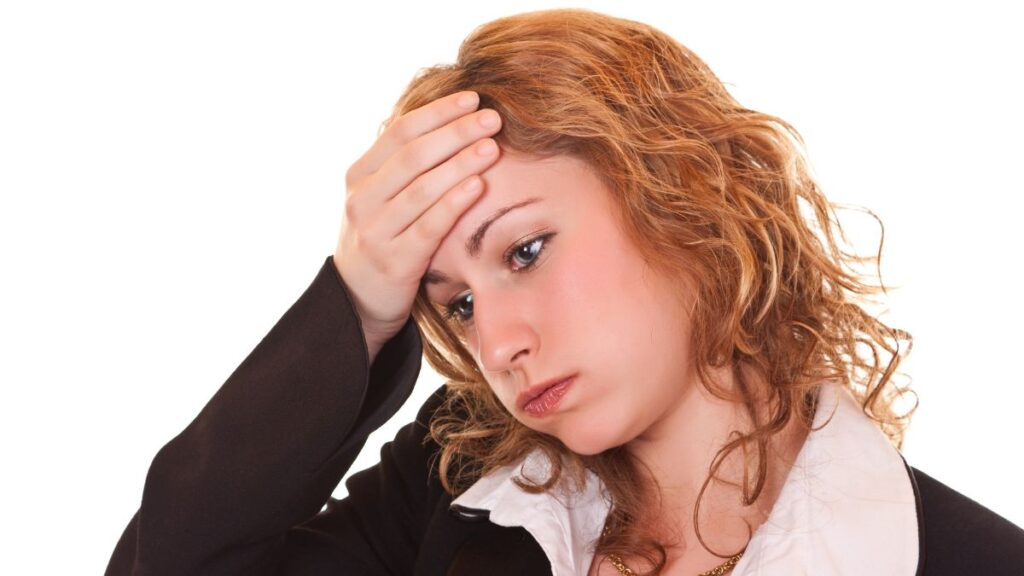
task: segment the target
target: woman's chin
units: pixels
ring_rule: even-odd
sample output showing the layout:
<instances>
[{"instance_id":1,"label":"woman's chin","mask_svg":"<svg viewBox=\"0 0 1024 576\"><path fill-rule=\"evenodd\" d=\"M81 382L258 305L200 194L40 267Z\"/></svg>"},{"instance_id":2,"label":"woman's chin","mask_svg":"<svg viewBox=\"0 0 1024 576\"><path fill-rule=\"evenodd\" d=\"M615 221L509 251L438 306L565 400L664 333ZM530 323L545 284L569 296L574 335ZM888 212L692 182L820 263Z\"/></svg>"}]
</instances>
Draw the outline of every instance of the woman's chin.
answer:
<instances>
[{"instance_id":1,"label":"woman's chin","mask_svg":"<svg viewBox=\"0 0 1024 576\"><path fill-rule=\"evenodd\" d=\"M586 434L583 430L575 429L577 430L568 431L557 435L560 441L570 450L574 453L583 456L593 456L605 451L618 445L608 436L599 432Z\"/></svg>"}]
</instances>

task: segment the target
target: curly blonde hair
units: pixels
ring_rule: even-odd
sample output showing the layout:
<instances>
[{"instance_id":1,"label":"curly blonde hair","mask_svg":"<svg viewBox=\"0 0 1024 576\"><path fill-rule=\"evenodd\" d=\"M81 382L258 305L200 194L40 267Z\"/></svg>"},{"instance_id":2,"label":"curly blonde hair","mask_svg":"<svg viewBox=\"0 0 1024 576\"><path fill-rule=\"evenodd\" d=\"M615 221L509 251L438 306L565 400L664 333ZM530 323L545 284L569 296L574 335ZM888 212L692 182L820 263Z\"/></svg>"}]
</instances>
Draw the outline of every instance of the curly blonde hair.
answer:
<instances>
[{"instance_id":1,"label":"curly blonde hair","mask_svg":"<svg viewBox=\"0 0 1024 576\"><path fill-rule=\"evenodd\" d=\"M753 459L754 483L744 474L743 504L753 504L765 485L768 441L795 417L808 426L814 411L817 386L827 378L847 387L898 450L916 405L902 416L895 409L896 400L908 389L896 386L892 376L913 342L909 332L889 327L863 309L871 295L886 291L856 270L855 265L880 261L881 255L864 258L841 248L846 239L834 209L811 176L801 135L781 118L742 107L701 59L668 35L646 24L581 9L559 9L525 13L497 19L476 28L461 44L456 63L421 69L396 103L392 119L445 95L464 90L478 91L482 107L498 110L504 125L495 138L502 148L539 156L569 154L586 161L612 192L627 233L647 261L669 274L688 274L697 282L691 345L702 385L723 399L727 393L710 386L710 369L725 366L733 372L742 403L756 426L750 433L736 435L717 453L704 489L728 454L741 447L745 465ZM430 420L430 437L439 447L435 460L444 489L455 497L489 470L517 462L539 447L550 460L552 475L543 483L518 482L525 491L551 490L563 475L580 483L589 469L602 479L613 501L606 532L597 543L596 554L640 555L654 567L644 574L659 574L666 563L666 549L647 524L638 522L653 501L657 481L621 446L588 457L572 453L558 439L524 427L500 404L467 349L464 334L421 289L412 308L428 362L447 382L447 398ZM768 401L756 401L745 372L751 370L767 385Z\"/></svg>"}]
</instances>

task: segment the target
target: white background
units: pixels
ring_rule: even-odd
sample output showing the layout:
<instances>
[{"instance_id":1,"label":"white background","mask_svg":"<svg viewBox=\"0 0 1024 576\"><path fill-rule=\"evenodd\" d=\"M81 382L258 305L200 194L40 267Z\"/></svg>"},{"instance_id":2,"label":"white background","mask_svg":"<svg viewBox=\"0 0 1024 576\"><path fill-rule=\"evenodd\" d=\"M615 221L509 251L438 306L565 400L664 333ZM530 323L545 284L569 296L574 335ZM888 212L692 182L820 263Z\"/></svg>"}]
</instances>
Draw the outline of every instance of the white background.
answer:
<instances>
[{"instance_id":1,"label":"white background","mask_svg":"<svg viewBox=\"0 0 1024 576\"><path fill-rule=\"evenodd\" d=\"M477 25L504 14L564 5L543 2L442 4L402 7L391 3L231 2L37 2L5 2L0 9L0 346L3 542L3 562L35 567L22 573L101 573L123 529L138 506L148 465L158 450L188 424L238 364L307 286L336 242L343 202L345 170L371 143L399 93L420 67L453 60L460 41ZM705 59L744 105L786 118L804 135L818 179L831 199L871 208L887 225L882 269L887 285L901 287L889 298L886 320L915 334L914 352L905 366L922 401L903 451L910 463L1019 524L1024 522L1018 463L1022 399L1020 273L1021 101L1019 21L994 3L964 11L928 5L855 4L631 2L574 4L654 24ZM438 382L425 364L422 380L405 408L370 439L353 472L377 462L379 446L407 421ZM857 244L870 253L877 245L878 231L867 225Z\"/></svg>"}]
</instances>

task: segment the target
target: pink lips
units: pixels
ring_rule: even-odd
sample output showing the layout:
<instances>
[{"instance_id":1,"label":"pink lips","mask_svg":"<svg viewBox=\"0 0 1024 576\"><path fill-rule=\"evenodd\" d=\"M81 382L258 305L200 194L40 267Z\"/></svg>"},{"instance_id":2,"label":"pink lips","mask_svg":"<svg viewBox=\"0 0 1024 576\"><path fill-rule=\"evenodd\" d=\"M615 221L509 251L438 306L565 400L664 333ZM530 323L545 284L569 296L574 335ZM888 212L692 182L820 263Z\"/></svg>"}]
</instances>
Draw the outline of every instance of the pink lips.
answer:
<instances>
[{"instance_id":1,"label":"pink lips","mask_svg":"<svg viewBox=\"0 0 1024 576\"><path fill-rule=\"evenodd\" d=\"M525 402L521 401L520 405L523 411L538 417L553 412L574 381L575 376L562 380L545 388L537 387L541 389L539 394L534 394L532 398L525 394L526 397Z\"/></svg>"}]
</instances>

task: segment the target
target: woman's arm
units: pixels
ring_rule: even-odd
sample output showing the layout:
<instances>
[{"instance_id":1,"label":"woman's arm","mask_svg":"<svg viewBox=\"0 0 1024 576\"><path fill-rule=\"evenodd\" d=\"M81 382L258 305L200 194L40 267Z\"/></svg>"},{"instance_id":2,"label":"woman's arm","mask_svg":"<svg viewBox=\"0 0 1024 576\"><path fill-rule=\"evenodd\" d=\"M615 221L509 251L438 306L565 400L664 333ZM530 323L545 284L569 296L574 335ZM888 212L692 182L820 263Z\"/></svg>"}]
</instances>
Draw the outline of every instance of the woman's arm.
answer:
<instances>
[{"instance_id":1,"label":"woman's arm","mask_svg":"<svg viewBox=\"0 0 1024 576\"><path fill-rule=\"evenodd\" d=\"M348 496L341 500L330 498L326 510L288 532L281 566L276 574L337 576L346 575L412 575L420 558L420 544L443 493L439 483L430 474L430 462L438 447L434 442L425 442L431 417L444 400L447 389L442 385L422 405L414 421L404 426L392 440L381 447L379 464L354 474L347 480Z\"/></svg>"},{"instance_id":2,"label":"woman's arm","mask_svg":"<svg viewBox=\"0 0 1024 576\"><path fill-rule=\"evenodd\" d=\"M141 504L118 543L107 568L106 575L207 574L279 574L289 566L317 562L332 549L313 531L338 529L356 534L359 526L345 525L341 515L330 515L330 522L314 519L358 454L370 433L389 419L409 397L419 373L422 350L418 330L411 320L382 347L371 368L362 330L346 287L329 256L308 288L232 374L192 422L156 454L147 474ZM357 541L349 539L354 562L387 561ZM365 565L351 573L371 573L382 566ZM312 519L304 528L292 529Z\"/></svg>"}]
</instances>

